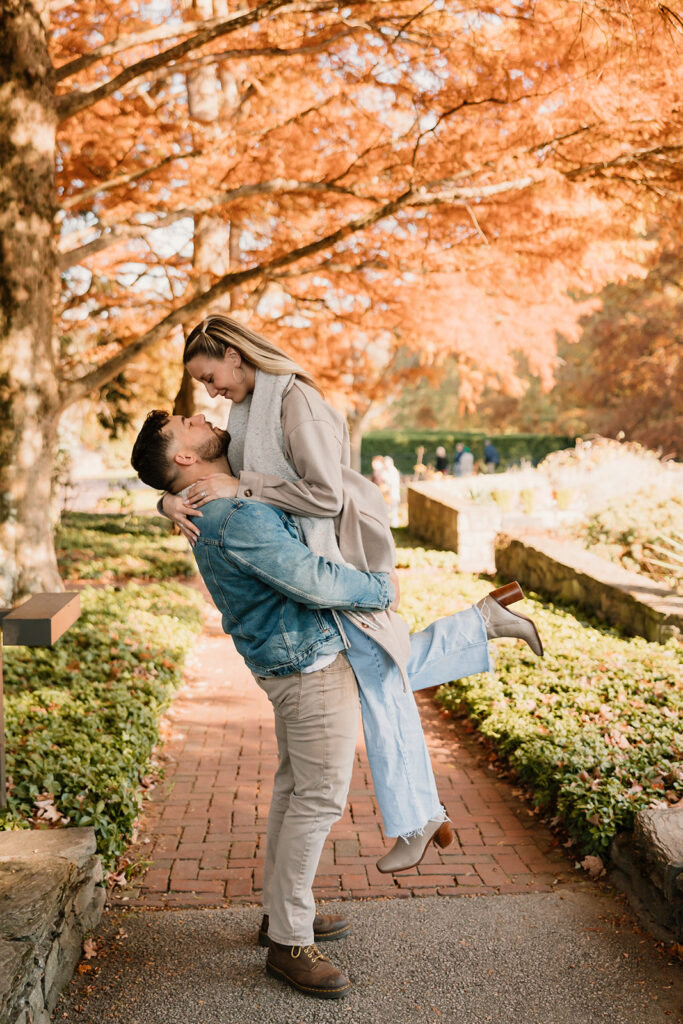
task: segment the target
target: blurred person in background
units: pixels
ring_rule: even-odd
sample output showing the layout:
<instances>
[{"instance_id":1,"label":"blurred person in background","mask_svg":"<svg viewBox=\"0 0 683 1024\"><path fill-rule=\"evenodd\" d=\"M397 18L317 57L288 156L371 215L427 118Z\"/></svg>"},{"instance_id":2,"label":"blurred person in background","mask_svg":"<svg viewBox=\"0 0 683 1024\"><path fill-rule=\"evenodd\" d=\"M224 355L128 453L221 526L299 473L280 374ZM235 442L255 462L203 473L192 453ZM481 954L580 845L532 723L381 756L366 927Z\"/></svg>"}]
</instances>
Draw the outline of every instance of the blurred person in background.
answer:
<instances>
[{"instance_id":1,"label":"blurred person in background","mask_svg":"<svg viewBox=\"0 0 683 1024\"><path fill-rule=\"evenodd\" d=\"M486 438L484 444L484 457L485 473L495 473L500 463L500 456L498 450L489 438Z\"/></svg>"},{"instance_id":2,"label":"blurred person in background","mask_svg":"<svg viewBox=\"0 0 683 1024\"><path fill-rule=\"evenodd\" d=\"M445 447L439 446L436 450L435 470L445 475L448 475L448 460Z\"/></svg>"},{"instance_id":3,"label":"blurred person in background","mask_svg":"<svg viewBox=\"0 0 683 1024\"><path fill-rule=\"evenodd\" d=\"M453 463L453 472L455 476L460 477L472 475L474 467L474 458L470 449L462 442L456 443L456 450Z\"/></svg>"},{"instance_id":4,"label":"blurred person in background","mask_svg":"<svg viewBox=\"0 0 683 1024\"><path fill-rule=\"evenodd\" d=\"M373 456L371 465L372 467L370 480L384 493L383 489L385 484L385 466L384 457L379 455Z\"/></svg>"},{"instance_id":5,"label":"blurred person in background","mask_svg":"<svg viewBox=\"0 0 683 1024\"><path fill-rule=\"evenodd\" d=\"M384 487L383 494L388 507L390 526L394 528L399 527L399 514L401 494L401 481L400 474L391 456L384 456Z\"/></svg>"}]
</instances>

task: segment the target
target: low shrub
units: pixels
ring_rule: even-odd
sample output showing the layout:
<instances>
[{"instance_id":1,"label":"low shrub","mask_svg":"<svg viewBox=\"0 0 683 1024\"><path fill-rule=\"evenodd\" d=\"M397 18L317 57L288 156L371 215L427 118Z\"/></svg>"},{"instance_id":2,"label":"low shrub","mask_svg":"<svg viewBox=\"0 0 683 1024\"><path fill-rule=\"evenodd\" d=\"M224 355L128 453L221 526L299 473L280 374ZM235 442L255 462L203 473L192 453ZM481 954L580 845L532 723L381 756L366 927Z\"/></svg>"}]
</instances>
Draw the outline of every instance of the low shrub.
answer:
<instances>
[{"instance_id":1,"label":"low shrub","mask_svg":"<svg viewBox=\"0 0 683 1024\"><path fill-rule=\"evenodd\" d=\"M158 718L182 678L185 657L201 624L201 596L191 589L170 582L145 586L130 584L123 592L110 587L82 591L82 616L52 648L7 648L5 654L5 728L7 741L8 807L0 815L0 828L13 828L41 824L37 800L48 801L43 824L68 819L70 825L93 825L100 853L108 865L122 852L140 808L140 784L150 768L150 756L158 735Z\"/></svg>"},{"instance_id":2,"label":"low shrub","mask_svg":"<svg viewBox=\"0 0 683 1024\"><path fill-rule=\"evenodd\" d=\"M171 535L171 524L165 518L123 514L102 515L70 512L63 514L56 538L60 569L65 580L82 579L112 582L133 579L143 580L152 579L159 580L192 575L197 571L184 536Z\"/></svg>"}]
</instances>

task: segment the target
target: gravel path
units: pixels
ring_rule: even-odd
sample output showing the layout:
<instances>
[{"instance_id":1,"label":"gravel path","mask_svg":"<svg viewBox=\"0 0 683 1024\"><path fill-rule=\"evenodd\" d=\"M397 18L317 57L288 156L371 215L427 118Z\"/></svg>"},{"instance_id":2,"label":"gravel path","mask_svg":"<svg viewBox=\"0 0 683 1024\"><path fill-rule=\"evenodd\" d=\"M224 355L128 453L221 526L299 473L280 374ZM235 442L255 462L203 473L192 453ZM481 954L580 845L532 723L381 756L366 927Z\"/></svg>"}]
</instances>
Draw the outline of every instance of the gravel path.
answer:
<instances>
[{"instance_id":1,"label":"gravel path","mask_svg":"<svg viewBox=\"0 0 683 1024\"><path fill-rule=\"evenodd\" d=\"M328 905L351 916L353 932L345 941L326 945L325 950L350 975L355 987L344 1002L328 1002L306 997L264 974L265 951L254 943L260 909L243 906L226 909L109 912L104 921L102 951L84 973L77 974L56 1009L52 1020L93 1024L289 1024L340 1022L347 1024L423 1024L456 1021L460 1024L660 1024L676 1021L681 1001L680 971L657 952L651 939L637 931L618 900L596 888L591 892L511 895L346 902Z\"/></svg>"}]
</instances>

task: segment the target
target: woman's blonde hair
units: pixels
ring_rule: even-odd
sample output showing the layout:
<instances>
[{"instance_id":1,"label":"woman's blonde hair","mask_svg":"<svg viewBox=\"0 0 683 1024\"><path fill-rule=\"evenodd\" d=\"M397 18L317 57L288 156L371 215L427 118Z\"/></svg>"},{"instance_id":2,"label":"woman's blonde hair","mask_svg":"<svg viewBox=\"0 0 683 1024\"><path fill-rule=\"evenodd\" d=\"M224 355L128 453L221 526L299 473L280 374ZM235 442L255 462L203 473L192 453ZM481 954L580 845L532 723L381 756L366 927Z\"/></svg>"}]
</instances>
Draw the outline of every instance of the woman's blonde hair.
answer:
<instances>
[{"instance_id":1,"label":"woman's blonde hair","mask_svg":"<svg viewBox=\"0 0 683 1024\"><path fill-rule=\"evenodd\" d=\"M197 355L201 355L222 360L228 347L234 348L250 364L268 373L275 375L293 374L322 394L321 389L312 376L283 351L262 336L230 317L216 314L206 318L191 331L186 340L183 355L183 363L186 364Z\"/></svg>"}]
</instances>

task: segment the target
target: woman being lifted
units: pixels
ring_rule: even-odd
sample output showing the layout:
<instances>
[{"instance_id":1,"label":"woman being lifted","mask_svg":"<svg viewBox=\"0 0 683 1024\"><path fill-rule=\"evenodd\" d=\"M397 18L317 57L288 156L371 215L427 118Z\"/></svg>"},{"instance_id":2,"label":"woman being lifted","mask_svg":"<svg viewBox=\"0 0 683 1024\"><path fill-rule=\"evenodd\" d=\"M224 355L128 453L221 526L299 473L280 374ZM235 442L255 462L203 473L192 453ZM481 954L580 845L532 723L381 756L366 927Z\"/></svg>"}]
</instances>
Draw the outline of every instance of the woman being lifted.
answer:
<instances>
[{"instance_id":1,"label":"woman being lifted","mask_svg":"<svg viewBox=\"0 0 683 1024\"><path fill-rule=\"evenodd\" d=\"M162 508L192 543L199 532L191 517L201 516L201 506L217 497L239 497L265 502L295 516L303 541L319 556L369 572L394 572L395 550L385 503L377 487L350 467L350 445L346 422L324 399L315 380L283 351L233 318L221 315L208 316L188 335L182 360L193 378L203 384L211 398L230 399L228 460L234 476L211 475L194 484L184 496L165 494ZM506 607L523 596L518 583L503 586L467 610L442 618L411 638L406 623L393 611L347 614L338 622L358 684L367 753L386 834L397 839L392 849L376 863L380 872L406 871L420 862L430 841L444 847L454 836L437 792L413 691L491 669L488 639L507 636L524 639L539 657L543 649L534 623Z\"/></svg>"}]
</instances>

